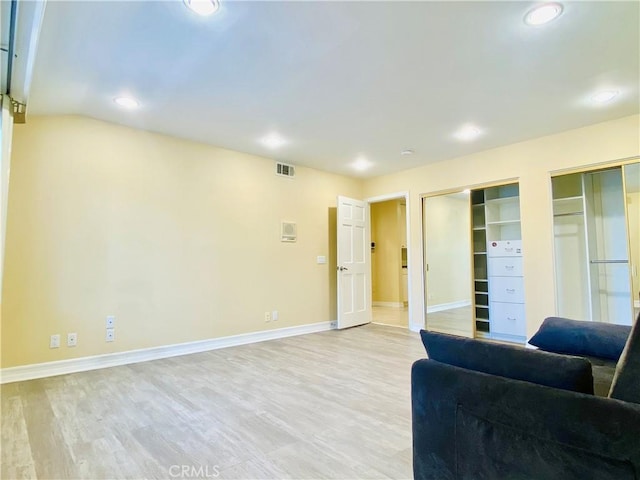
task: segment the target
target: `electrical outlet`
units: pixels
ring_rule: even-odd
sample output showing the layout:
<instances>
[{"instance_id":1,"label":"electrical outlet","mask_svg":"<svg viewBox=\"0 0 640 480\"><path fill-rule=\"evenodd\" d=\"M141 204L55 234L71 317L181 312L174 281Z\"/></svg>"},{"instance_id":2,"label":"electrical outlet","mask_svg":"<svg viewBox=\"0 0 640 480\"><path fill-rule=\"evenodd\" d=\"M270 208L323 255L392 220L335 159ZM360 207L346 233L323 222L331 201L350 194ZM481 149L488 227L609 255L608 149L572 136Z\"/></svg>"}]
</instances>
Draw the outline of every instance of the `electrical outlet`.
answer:
<instances>
[{"instance_id":1,"label":"electrical outlet","mask_svg":"<svg viewBox=\"0 0 640 480\"><path fill-rule=\"evenodd\" d=\"M113 328L107 328L106 331L106 336L105 338L106 342L113 342L115 339L115 329Z\"/></svg>"},{"instance_id":2,"label":"electrical outlet","mask_svg":"<svg viewBox=\"0 0 640 480\"><path fill-rule=\"evenodd\" d=\"M105 321L106 328L114 328L115 326L115 316L111 315L110 315L106 317L106 323Z\"/></svg>"},{"instance_id":3,"label":"electrical outlet","mask_svg":"<svg viewBox=\"0 0 640 480\"><path fill-rule=\"evenodd\" d=\"M67 336L67 346L70 347L75 347L77 344L77 333L68 333Z\"/></svg>"},{"instance_id":4,"label":"electrical outlet","mask_svg":"<svg viewBox=\"0 0 640 480\"><path fill-rule=\"evenodd\" d=\"M277 321L279 317L279 315L277 310L273 310L271 316L272 321Z\"/></svg>"},{"instance_id":5,"label":"electrical outlet","mask_svg":"<svg viewBox=\"0 0 640 480\"><path fill-rule=\"evenodd\" d=\"M337 329L337 321L331 321L330 324L330 328L333 329Z\"/></svg>"},{"instance_id":6,"label":"electrical outlet","mask_svg":"<svg viewBox=\"0 0 640 480\"><path fill-rule=\"evenodd\" d=\"M60 346L60 335L58 334L54 334L56 335L51 335L50 340L50 348L59 348Z\"/></svg>"},{"instance_id":7,"label":"electrical outlet","mask_svg":"<svg viewBox=\"0 0 640 480\"><path fill-rule=\"evenodd\" d=\"M269 312L265 312L265 314L264 319L265 317L265 322L270 322L271 320L271 313Z\"/></svg>"}]
</instances>

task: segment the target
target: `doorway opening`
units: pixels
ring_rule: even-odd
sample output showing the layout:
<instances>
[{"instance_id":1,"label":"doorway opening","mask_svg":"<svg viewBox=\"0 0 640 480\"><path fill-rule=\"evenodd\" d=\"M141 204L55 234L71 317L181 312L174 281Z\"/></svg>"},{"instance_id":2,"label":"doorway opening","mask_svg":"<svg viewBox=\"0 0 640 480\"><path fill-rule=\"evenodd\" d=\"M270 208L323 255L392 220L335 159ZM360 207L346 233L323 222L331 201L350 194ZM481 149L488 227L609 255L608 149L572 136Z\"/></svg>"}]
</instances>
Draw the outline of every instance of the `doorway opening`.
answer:
<instances>
[{"instance_id":1,"label":"doorway opening","mask_svg":"<svg viewBox=\"0 0 640 480\"><path fill-rule=\"evenodd\" d=\"M404 193L390 196L380 197L367 200L370 208L371 230L371 283L372 319L373 323L405 328L409 329L409 266L407 198Z\"/></svg>"}]
</instances>

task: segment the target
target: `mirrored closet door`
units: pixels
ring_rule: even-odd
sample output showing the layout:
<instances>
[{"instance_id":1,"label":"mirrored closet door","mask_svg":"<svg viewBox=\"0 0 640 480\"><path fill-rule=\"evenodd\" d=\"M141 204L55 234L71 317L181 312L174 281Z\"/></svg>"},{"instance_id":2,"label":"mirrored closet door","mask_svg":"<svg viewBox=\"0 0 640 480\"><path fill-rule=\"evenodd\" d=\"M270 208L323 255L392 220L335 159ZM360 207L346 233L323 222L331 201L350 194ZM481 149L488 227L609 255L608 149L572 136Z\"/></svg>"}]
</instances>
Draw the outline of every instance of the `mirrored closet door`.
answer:
<instances>
[{"instance_id":1,"label":"mirrored closet door","mask_svg":"<svg viewBox=\"0 0 640 480\"><path fill-rule=\"evenodd\" d=\"M634 300L637 300L638 250L637 230L640 220L638 212L640 163L604 169L552 177L557 311L560 316L576 319L630 325L634 317ZM631 241L635 235L635 244Z\"/></svg>"},{"instance_id":2,"label":"mirrored closet door","mask_svg":"<svg viewBox=\"0 0 640 480\"><path fill-rule=\"evenodd\" d=\"M423 220L424 234L426 329L439 332L470 337L474 336L471 290L471 246L469 193L460 192L427 197L423 199Z\"/></svg>"}]
</instances>

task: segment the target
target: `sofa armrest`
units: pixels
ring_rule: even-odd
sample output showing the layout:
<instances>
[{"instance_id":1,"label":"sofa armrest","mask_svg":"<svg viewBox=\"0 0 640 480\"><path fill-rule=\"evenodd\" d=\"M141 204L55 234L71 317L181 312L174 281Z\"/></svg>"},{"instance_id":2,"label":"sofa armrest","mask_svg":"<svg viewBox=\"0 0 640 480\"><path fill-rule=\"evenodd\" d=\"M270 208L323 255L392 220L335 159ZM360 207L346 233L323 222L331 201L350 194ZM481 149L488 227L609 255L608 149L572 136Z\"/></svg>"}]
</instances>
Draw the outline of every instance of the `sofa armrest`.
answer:
<instances>
[{"instance_id":1,"label":"sofa armrest","mask_svg":"<svg viewBox=\"0 0 640 480\"><path fill-rule=\"evenodd\" d=\"M614 479L635 478L635 471L640 471L640 444L637 440L637 433L640 429L640 405L523 382L456 367L426 359L417 361L412 367L412 407L414 479L484 478L577 479L587 478Z\"/></svg>"},{"instance_id":2,"label":"sofa armrest","mask_svg":"<svg viewBox=\"0 0 640 480\"><path fill-rule=\"evenodd\" d=\"M558 317L548 317L544 321L536 334L529 340L530 344L536 346L542 350L556 353L604 358L617 361L623 350L631 330L630 326L619 325L600 322L594 322L574 320Z\"/></svg>"}]
</instances>

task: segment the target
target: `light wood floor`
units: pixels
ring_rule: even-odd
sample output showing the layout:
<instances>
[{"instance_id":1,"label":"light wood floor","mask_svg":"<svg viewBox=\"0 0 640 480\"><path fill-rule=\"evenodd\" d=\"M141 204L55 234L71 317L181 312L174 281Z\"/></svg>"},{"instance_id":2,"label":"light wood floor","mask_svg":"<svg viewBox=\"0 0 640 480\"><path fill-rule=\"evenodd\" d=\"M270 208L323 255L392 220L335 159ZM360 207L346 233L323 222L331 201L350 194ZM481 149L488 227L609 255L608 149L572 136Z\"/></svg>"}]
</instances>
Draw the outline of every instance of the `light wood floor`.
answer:
<instances>
[{"instance_id":1,"label":"light wood floor","mask_svg":"<svg viewBox=\"0 0 640 480\"><path fill-rule=\"evenodd\" d=\"M467 306L431 313L427 313L426 318L427 329L433 331L444 333L469 337L473 337L473 327L472 306Z\"/></svg>"},{"instance_id":2,"label":"light wood floor","mask_svg":"<svg viewBox=\"0 0 640 480\"><path fill-rule=\"evenodd\" d=\"M426 357L418 335L407 330L376 325L369 325L342 331L332 331L132 365L5 385L1 389L2 408L1 471L2 479L23 478L58 479L147 478L298 478L302 479L411 478L410 366L416 359Z\"/></svg>"},{"instance_id":3,"label":"light wood floor","mask_svg":"<svg viewBox=\"0 0 640 480\"><path fill-rule=\"evenodd\" d=\"M384 307L374 306L372 309L372 321L377 324L390 325L392 326L408 328L408 308L406 307L401 308L395 307Z\"/></svg>"},{"instance_id":4,"label":"light wood floor","mask_svg":"<svg viewBox=\"0 0 640 480\"><path fill-rule=\"evenodd\" d=\"M427 329L433 331L469 337L473 337L473 325L472 310L471 306L467 306L436 312L426 314ZM377 324L408 328L408 311L407 307L402 308L392 307L384 307L374 306L372 309L372 321Z\"/></svg>"}]
</instances>

